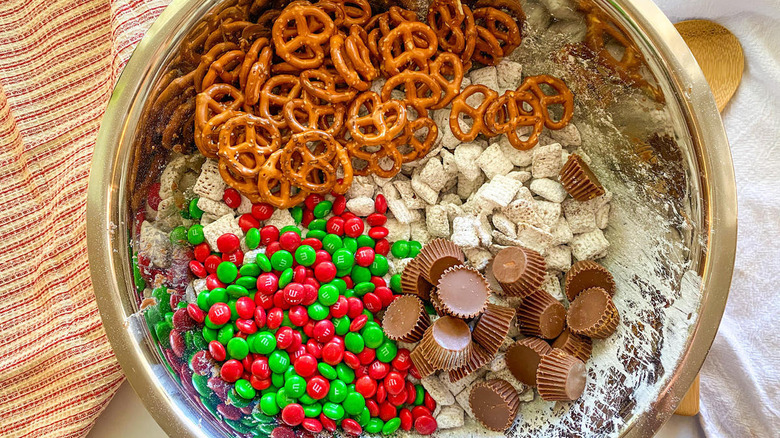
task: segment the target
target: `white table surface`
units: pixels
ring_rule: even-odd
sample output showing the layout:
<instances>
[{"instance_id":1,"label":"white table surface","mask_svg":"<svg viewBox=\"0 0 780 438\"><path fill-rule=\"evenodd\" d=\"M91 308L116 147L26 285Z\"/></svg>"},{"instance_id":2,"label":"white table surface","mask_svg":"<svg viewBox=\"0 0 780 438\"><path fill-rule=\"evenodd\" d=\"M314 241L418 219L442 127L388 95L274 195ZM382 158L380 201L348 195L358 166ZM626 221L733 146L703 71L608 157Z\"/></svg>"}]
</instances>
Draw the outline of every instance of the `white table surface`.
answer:
<instances>
[{"instance_id":1,"label":"white table surface","mask_svg":"<svg viewBox=\"0 0 780 438\"><path fill-rule=\"evenodd\" d=\"M166 435L143 406L140 400L127 382L125 382L107 408L100 416L87 438L165 438ZM673 416L655 437L660 438L703 438L704 435L699 425L697 417L687 417Z\"/></svg>"}]
</instances>

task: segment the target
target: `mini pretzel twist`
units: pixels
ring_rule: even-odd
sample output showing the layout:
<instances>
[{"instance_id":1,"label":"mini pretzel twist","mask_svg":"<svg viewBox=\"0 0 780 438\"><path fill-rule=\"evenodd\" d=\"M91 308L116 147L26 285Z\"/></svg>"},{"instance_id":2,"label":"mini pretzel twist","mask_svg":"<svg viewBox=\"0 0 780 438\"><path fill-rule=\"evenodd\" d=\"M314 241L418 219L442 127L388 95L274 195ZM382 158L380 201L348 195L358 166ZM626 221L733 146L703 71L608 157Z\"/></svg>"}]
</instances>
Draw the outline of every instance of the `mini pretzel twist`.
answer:
<instances>
[{"instance_id":1,"label":"mini pretzel twist","mask_svg":"<svg viewBox=\"0 0 780 438\"><path fill-rule=\"evenodd\" d=\"M199 66L195 69L194 82L195 88L197 92L200 92L209 87L204 85L204 79L209 71L212 64L218 59L232 51L238 51L238 46L231 42L222 42L212 47L208 52L201 56Z\"/></svg>"},{"instance_id":2,"label":"mini pretzel twist","mask_svg":"<svg viewBox=\"0 0 780 438\"><path fill-rule=\"evenodd\" d=\"M404 96L403 103L414 108L419 117L426 117L428 113L428 109L436 105L441 100L441 87L437 81L429 75L424 73L412 71L405 71L388 79L381 89L381 97L383 101L389 101L393 90L401 84L404 88Z\"/></svg>"},{"instance_id":3,"label":"mini pretzel twist","mask_svg":"<svg viewBox=\"0 0 780 438\"><path fill-rule=\"evenodd\" d=\"M395 139L392 143L401 154L403 164L409 163L417 159L425 157L432 148L438 137L438 127L433 119L426 117L420 117L407 123L404 127L404 131L402 135ZM419 138L418 133L422 130L427 130L423 139ZM409 152L403 152L404 148ZM408 148L403 147L408 145Z\"/></svg>"},{"instance_id":4,"label":"mini pretzel twist","mask_svg":"<svg viewBox=\"0 0 780 438\"><path fill-rule=\"evenodd\" d=\"M401 23L379 42L379 50L383 60L383 65L386 72L391 75L395 75L415 64L427 66L427 60L435 54L438 46L436 35L430 27L423 23L410 21ZM396 55L393 51L393 45L400 42L401 46L400 52Z\"/></svg>"},{"instance_id":5,"label":"mini pretzel twist","mask_svg":"<svg viewBox=\"0 0 780 438\"><path fill-rule=\"evenodd\" d=\"M346 111L346 107L342 104L326 105L318 105L305 93L303 98L292 99L284 105L284 115L287 125L294 133L298 133L315 129L321 130L332 136L336 136L341 132L344 127L344 119Z\"/></svg>"},{"instance_id":6,"label":"mini pretzel twist","mask_svg":"<svg viewBox=\"0 0 780 438\"><path fill-rule=\"evenodd\" d=\"M287 122L283 114L284 106L290 101L299 97L301 92L301 85L298 77L291 75L276 75L267 80L261 92L258 107L258 111L261 116L269 120L279 129L287 128Z\"/></svg>"},{"instance_id":7,"label":"mini pretzel twist","mask_svg":"<svg viewBox=\"0 0 780 438\"><path fill-rule=\"evenodd\" d=\"M374 174L383 178L390 178L396 175L401 169L403 162L403 157L396 147L390 142L381 145L373 146L368 146L359 144L355 141L349 141L346 145L346 149L350 156L366 162L365 167L358 169L353 166L353 174L364 176ZM390 168L383 167L383 163L390 163Z\"/></svg>"},{"instance_id":8,"label":"mini pretzel twist","mask_svg":"<svg viewBox=\"0 0 780 438\"><path fill-rule=\"evenodd\" d=\"M311 5L301 4L292 4L284 9L273 25L272 34L276 53L293 67L304 69L318 68L323 63L325 56L323 45L334 35L335 26L332 20L323 10Z\"/></svg>"},{"instance_id":9,"label":"mini pretzel twist","mask_svg":"<svg viewBox=\"0 0 780 438\"><path fill-rule=\"evenodd\" d=\"M218 138L214 138L210 132L204 132L207 124L211 125L211 130L219 127L212 122L213 117L229 111L234 112L239 110L244 105L244 97L241 91L230 85L226 84L215 84L204 91L198 94L196 98L195 119L195 141L196 145L202 154L209 158L216 158ZM222 118L217 121L225 121Z\"/></svg>"},{"instance_id":10,"label":"mini pretzel twist","mask_svg":"<svg viewBox=\"0 0 780 438\"><path fill-rule=\"evenodd\" d=\"M438 103L432 106L431 109L440 109L446 107L459 94L464 74L464 66L460 58L456 54L445 52L441 52L434 61L429 61L429 68L430 76L440 85L441 89L444 93Z\"/></svg>"},{"instance_id":11,"label":"mini pretzel twist","mask_svg":"<svg viewBox=\"0 0 780 438\"><path fill-rule=\"evenodd\" d=\"M486 128L495 135L506 134L511 145L519 150L527 150L535 146L544 127L544 119L541 112L541 106L538 100L532 93L525 91L509 91L492 101L484 115ZM522 139L518 129L530 126L531 130L526 139Z\"/></svg>"},{"instance_id":12,"label":"mini pretzel twist","mask_svg":"<svg viewBox=\"0 0 780 438\"><path fill-rule=\"evenodd\" d=\"M257 183L257 190L260 200L280 209L285 209L290 208L304 201L308 193L304 190L293 186L286 177L281 167L280 157L284 150L280 149L271 154L263 165L258 174Z\"/></svg>"},{"instance_id":13,"label":"mini pretzel twist","mask_svg":"<svg viewBox=\"0 0 780 438\"><path fill-rule=\"evenodd\" d=\"M397 100L390 100L382 102L379 95L371 91L367 91L357 96L348 110L347 126L352 137L359 143L365 145L379 145L394 138L402 131L407 120L405 107L403 103Z\"/></svg>"},{"instance_id":14,"label":"mini pretzel twist","mask_svg":"<svg viewBox=\"0 0 780 438\"><path fill-rule=\"evenodd\" d=\"M521 31L516 21L508 14L492 7L485 7L474 10L474 20L485 28L498 40L502 47L502 56L507 56L516 48L521 44Z\"/></svg>"},{"instance_id":15,"label":"mini pretzel twist","mask_svg":"<svg viewBox=\"0 0 780 438\"><path fill-rule=\"evenodd\" d=\"M503 58L503 48L502 48L499 40L487 29L477 24L476 29L477 34L473 58L484 65L496 65Z\"/></svg>"},{"instance_id":16,"label":"mini pretzel twist","mask_svg":"<svg viewBox=\"0 0 780 438\"><path fill-rule=\"evenodd\" d=\"M372 16L372 10L371 6L367 0L341 0L342 2L345 13L344 24L343 22L345 28L350 28L355 25L360 26L365 26L370 20Z\"/></svg>"},{"instance_id":17,"label":"mini pretzel twist","mask_svg":"<svg viewBox=\"0 0 780 438\"><path fill-rule=\"evenodd\" d=\"M252 178L256 177L267 156L280 148L280 132L269 120L250 114L241 114L227 120L222 126L219 135L219 148L218 155L220 159L224 161L234 175L246 178Z\"/></svg>"},{"instance_id":18,"label":"mini pretzel twist","mask_svg":"<svg viewBox=\"0 0 780 438\"><path fill-rule=\"evenodd\" d=\"M465 142L472 141L481 133L485 132L485 127L484 118L487 108L498 96L497 92L483 85L468 85L452 102L452 108L449 119L449 125L454 136L460 140ZM460 119L461 114L464 114L472 120L472 125L468 131L463 130ZM467 101L470 97L476 95L482 95L483 99L477 107L472 107Z\"/></svg>"},{"instance_id":19,"label":"mini pretzel twist","mask_svg":"<svg viewBox=\"0 0 780 438\"><path fill-rule=\"evenodd\" d=\"M474 16L468 6L461 4L459 0L435 0L430 4L427 17L429 25L437 35L439 47L444 50L460 56L461 61L468 66L476 44L476 30Z\"/></svg>"},{"instance_id":20,"label":"mini pretzel twist","mask_svg":"<svg viewBox=\"0 0 780 438\"><path fill-rule=\"evenodd\" d=\"M369 52L360 35L360 28L354 25L350 35L346 37L337 34L332 37L330 41L330 54L335 68L344 79L348 85L360 91L366 91L370 86L372 80L378 77L378 72L371 62Z\"/></svg>"},{"instance_id":21,"label":"mini pretzel twist","mask_svg":"<svg viewBox=\"0 0 780 438\"><path fill-rule=\"evenodd\" d=\"M313 69L302 72L300 76L302 88L311 95L317 98L330 103L347 103L353 100L358 91L350 87L339 74L335 74L323 67L317 69Z\"/></svg>"},{"instance_id":22,"label":"mini pretzel twist","mask_svg":"<svg viewBox=\"0 0 780 438\"><path fill-rule=\"evenodd\" d=\"M286 178L294 185L312 193L326 193L333 190L339 193L344 193L351 183L353 176L351 162L344 148L329 134L323 131L315 130L309 130L301 133L294 134L283 149L280 158L281 168ZM337 183L336 169L340 165L345 172L342 183ZM314 144L313 151L309 144Z\"/></svg>"},{"instance_id":23,"label":"mini pretzel twist","mask_svg":"<svg viewBox=\"0 0 780 438\"><path fill-rule=\"evenodd\" d=\"M543 117L545 126L549 129L556 130L561 129L569 123L573 115L574 107L573 94L562 80L548 75L539 75L526 78L518 89L518 91L529 91L534 94L541 104L541 113ZM561 105L563 110L560 120L555 121L550 113L550 106ZM547 85L555 94L546 94L540 85Z\"/></svg>"}]
</instances>

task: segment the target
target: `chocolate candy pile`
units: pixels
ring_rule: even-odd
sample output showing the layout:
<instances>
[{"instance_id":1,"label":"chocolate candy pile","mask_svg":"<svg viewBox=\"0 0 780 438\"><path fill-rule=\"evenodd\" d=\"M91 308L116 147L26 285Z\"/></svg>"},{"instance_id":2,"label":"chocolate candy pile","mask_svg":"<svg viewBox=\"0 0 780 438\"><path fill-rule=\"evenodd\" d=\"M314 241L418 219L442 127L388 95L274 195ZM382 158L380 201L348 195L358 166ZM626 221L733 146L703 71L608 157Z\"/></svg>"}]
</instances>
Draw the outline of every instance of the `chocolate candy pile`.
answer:
<instances>
[{"instance_id":1,"label":"chocolate candy pile","mask_svg":"<svg viewBox=\"0 0 780 438\"><path fill-rule=\"evenodd\" d=\"M303 204L290 212L299 226L276 227L259 225L270 218L275 210L267 204L257 204L238 221L245 235L243 243L234 233L219 235L214 249L209 247L198 224L171 232L171 239L181 247L192 247L191 273L205 281L205 289L197 293L196 301L188 304L162 286L154 290L154 305L148 306L145 313L153 332L186 385L238 432L264 435L280 427L299 427L311 433L333 432L339 427L348 434L374 433L391 434L400 428L428 435L437 429L433 414L436 404L420 385L406 380L408 375L420 377L407 349L399 349L393 339L386 336L375 315L392 304L400 291L400 275L387 282L390 250L385 225L386 202L380 194L375 201L375 211L363 220L345 209L345 198L339 195L331 202L318 195L309 195ZM421 246L416 242L398 241L392 246L393 257L414 257ZM234 189L225 190L225 203L236 203Z\"/></svg>"}]
</instances>

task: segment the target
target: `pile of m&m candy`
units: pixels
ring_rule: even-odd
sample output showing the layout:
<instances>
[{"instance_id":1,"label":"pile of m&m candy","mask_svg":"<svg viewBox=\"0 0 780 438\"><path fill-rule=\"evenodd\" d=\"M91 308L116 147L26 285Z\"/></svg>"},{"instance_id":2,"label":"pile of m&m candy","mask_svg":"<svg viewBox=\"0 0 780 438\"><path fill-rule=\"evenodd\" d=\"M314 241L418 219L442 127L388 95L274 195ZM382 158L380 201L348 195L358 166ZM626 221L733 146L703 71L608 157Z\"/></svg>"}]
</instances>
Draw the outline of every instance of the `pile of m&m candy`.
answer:
<instances>
[{"instance_id":1,"label":"pile of m&m candy","mask_svg":"<svg viewBox=\"0 0 780 438\"><path fill-rule=\"evenodd\" d=\"M376 316L400 293L400 275L388 276L389 258L414 257L421 248L419 242L397 241L391 246L386 238L387 204L382 194L375 198L375 212L362 219L347 210L345 196L335 196L331 202L320 195L309 195L301 206L289 210L297 226L261 226L275 211L267 204L255 204L251 212L238 218L247 252L242 251L240 237L229 233L218 237L215 248L208 247L199 224L172 230L170 239L178 245L192 248L188 269L194 277L205 279L206 289L198 293L196 302L188 303L169 298L165 287L153 290L159 304L147 314L153 333L173 359L180 358L182 383L239 433L260 436L341 431L348 434L391 434L400 429L431 435L437 427L433 414L435 403L420 384L413 384L406 376L419 377L406 349L399 349L394 341L386 338ZM235 189L227 189L223 201L235 209L241 202ZM196 203L189 202L189 217L200 218Z\"/></svg>"}]
</instances>

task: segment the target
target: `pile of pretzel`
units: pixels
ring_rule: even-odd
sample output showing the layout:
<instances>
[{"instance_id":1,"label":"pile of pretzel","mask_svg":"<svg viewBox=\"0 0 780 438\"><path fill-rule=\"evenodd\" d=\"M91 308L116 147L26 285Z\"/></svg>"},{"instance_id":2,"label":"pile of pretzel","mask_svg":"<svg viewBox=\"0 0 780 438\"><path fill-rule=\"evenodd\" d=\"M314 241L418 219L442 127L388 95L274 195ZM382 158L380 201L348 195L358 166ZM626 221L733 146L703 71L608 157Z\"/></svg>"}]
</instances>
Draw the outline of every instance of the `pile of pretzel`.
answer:
<instances>
[{"instance_id":1,"label":"pile of pretzel","mask_svg":"<svg viewBox=\"0 0 780 438\"><path fill-rule=\"evenodd\" d=\"M190 73L195 88L194 141L202 155L217 160L224 181L255 202L266 202L282 209L298 204L310 193L345 193L355 175L375 174L387 178L399 173L402 165L427 155L438 136L438 129L428 112L453 104L450 125L455 137L468 142L478 135L494 136L505 133L516 148L532 148L544 125L554 130L568 123L573 109L572 95L561 81L547 76L530 78L519 88L499 97L496 92L478 84L460 91L464 73L471 66L471 58L484 65L494 65L520 45L523 14L517 2L500 0L474 10L456 0L435 0L428 9L428 24L418 21L415 13L393 5L388 11L374 15L367 0L321 0L316 3L294 1L281 10L268 10L254 24L243 21L223 23L225 37L220 41L208 36L196 70ZM547 107L558 104L564 106L563 118L554 122ZM387 80L379 89L373 82L382 75ZM546 96L542 84L551 86L555 94ZM484 98L477 106L471 106L477 93Z\"/></svg>"}]
</instances>

